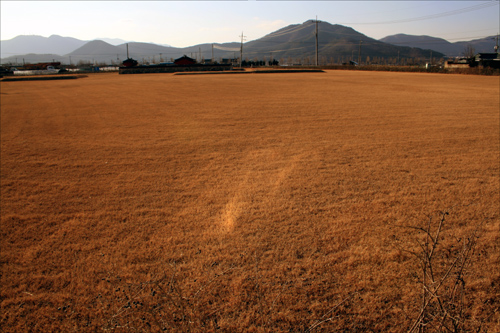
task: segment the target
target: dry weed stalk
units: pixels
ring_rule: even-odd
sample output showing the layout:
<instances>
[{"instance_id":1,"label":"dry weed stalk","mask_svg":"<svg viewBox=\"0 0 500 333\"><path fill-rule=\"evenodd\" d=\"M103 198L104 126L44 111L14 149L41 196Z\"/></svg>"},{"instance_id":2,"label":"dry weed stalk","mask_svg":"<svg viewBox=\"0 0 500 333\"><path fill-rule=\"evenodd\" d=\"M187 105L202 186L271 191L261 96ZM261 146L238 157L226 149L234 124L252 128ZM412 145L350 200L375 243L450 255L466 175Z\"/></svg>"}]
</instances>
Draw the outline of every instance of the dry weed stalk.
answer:
<instances>
[{"instance_id":1,"label":"dry weed stalk","mask_svg":"<svg viewBox=\"0 0 500 333\"><path fill-rule=\"evenodd\" d=\"M416 230L424 236L423 241L416 240L420 251L405 250L417 258L421 267L419 284L421 284L421 303L418 314L414 320L408 332L463 332L472 330L472 326L468 321L468 306L466 300L466 278L477 242L479 229L483 223L481 223L469 234L464 237L455 239L456 243L447 246L441 242L445 239L442 234L445 221L449 211L440 212L440 218L437 226L433 226L432 216L428 217L427 227L408 227ZM475 329L480 332L480 323Z\"/></svg>"},{"instance_id":2,"label":"dry weed stalk","mask_svg":"<svg viewBox=\"0 0 500 333\"><path fill-rule=\"evenodd\" d=\"M119 295L117 301L111 301L112 304L119 304L107 320L103 330L112 330L123 329L127 331L148 331L169 330L189 332L195 327L217 326L217 320L213 321L213 316L220 310L208 311L204 302L200 298L202 293L208 289L213 283L234 269L232 266L217 274L204 283L194 292L189 295L189 291L182 289L177 276L177 268L175 264L171 264L171 274L163 270L151 277L148 281L136 283L126 283L114 272L108 272L107 280L116 292L127 291L124 295ZM105 307L101 300L101 306Z\"/></svg>"},{"instance_id":3,"label":"dry weed stalk","mask_svg":"<svg viewBox=\"0 0 500 333\"><path fill-rule=\"evenodd\" d=\"M311 332L325 322L333 320L334 318L333 316L341 305L352 299L355 295L360 294L357 292L355 292L346 297L334 306L326 313L320 318L314 321L314 323L307 328L304 332L305 333L309 333Z\"/></svg>"}]
</instances>

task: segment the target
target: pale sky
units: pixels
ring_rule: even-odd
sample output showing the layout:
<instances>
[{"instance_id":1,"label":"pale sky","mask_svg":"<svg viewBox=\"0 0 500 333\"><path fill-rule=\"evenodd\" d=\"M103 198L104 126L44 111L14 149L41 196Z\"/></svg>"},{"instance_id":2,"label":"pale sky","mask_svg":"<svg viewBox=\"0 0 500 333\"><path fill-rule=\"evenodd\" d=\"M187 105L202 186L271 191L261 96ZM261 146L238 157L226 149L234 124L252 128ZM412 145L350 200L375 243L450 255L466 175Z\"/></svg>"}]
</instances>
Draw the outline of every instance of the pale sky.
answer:
<instances>
[{"instance_id":1,"label":"pale sky","mask_svg":"<svg viewBox=\"0 0 500 333\"><path fill-rule=\"evenodd\" d=\"M346 25L372 38L379 39L386 36L399 33L440 37L452 42L476 39L497 34L500 30L500 0L476 1L19 1L1 0L1 40L7 40L19 35L37 35L48 37L53 34L85 40L100 38L119 38L127 41L148 42L183 47L204 43L220 43L240 41L242 31L246 41L251 41L291 24L299 24L314 18L334 24Z\"/></svg>"}]
</instances>

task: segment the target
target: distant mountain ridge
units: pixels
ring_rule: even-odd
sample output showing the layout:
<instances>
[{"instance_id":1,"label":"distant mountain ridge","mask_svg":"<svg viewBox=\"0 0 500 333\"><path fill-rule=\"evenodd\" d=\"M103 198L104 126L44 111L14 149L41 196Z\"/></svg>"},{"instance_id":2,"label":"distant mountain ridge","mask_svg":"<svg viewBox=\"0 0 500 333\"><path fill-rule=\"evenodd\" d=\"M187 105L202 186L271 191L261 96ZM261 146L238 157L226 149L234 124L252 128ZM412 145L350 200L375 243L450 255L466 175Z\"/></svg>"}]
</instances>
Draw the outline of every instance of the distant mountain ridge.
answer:
<instances>
[{"instance_id":1,"label":"distant mountain ridge","mask_svg":"<svg viewBox=\"0 0 500 333\"><path fill-rule=\"evenodd\" d=\"M87 43L87 41L83 41L72 37L62 37L58 35L52 35L49 37L45 37L34 35L21 35L12 39L4 41L1 41L0 48L1 54L1 58L32 53L37 54L47 54L64 55Z\"/></svg>"},{"instance_id":2,"label":"distant mountain ridge","mask_svg":"<svg viewBox=\"0 0 500 333\"><path fill-rule=\"evenodd\" d=\"M2 58L26 54L51 54L61 56L65 55L88 43L90 41L77 39L72 37L64 37L57 35L53 35L46 37L35 35L20 35L9 40L1 41L0 47L1 57ZM125 40L113 38L98 38L94 40L101 40L112 45L119 45L127 42Z\"/></svg>"},{"instance_id":3,"label":"distant mountain ridge","mask_svg":"<svg viewBox=\"0 0 500 333\"><path fill-rule=\"evenodd\" d=\"M11 63L56 61L75 64L80 61L96 63L121 63L127 56L127 44L129 49L129 56L142 62L152 62L167 61L186 55L197 59L224 58L239 58L241 43L212 44L208 43L181 48L150 43L131 42L111 45L124 40L114 39L84 41L73 38L53 35L49 37L33 36L18 36L8 41L1 41L2 63ZM450 43L443 39L427 36L414 36L401 34L384 37L380 40L373 39L349 27L322 21L318 23L318 50L320 63L335 62L343 62L351 60L364 62L375 59L389 59L418 58L441 57L464 49L464 44ZM316 52L315 45L315 35L316 23L313 19L300 24L293 24L277 30L263 37L243 44L243 58L249 60L269 58L297 61L314 64ZM495 41L486 38L478 41L462 42L477 45L476 51L493 46Z\"/></svg>"},{"instance_id":4,"label":"distant mountain ridge","mask_svg":"<svg viewBox=\"0 0 500 333\"><path fill-rule=\"evenodd\" d=\"M419 36L415 35L399 34L383 37L380 41L391 44L401 46L416 47L426 49L430 49L444 54L450 57L462 56L467 47L473 47L476 53L492 53L494 50L496 36L491 36L479 39L468 41L461 41L452 43L444 39L423 35Z\"/></svg>"}]
</instances>

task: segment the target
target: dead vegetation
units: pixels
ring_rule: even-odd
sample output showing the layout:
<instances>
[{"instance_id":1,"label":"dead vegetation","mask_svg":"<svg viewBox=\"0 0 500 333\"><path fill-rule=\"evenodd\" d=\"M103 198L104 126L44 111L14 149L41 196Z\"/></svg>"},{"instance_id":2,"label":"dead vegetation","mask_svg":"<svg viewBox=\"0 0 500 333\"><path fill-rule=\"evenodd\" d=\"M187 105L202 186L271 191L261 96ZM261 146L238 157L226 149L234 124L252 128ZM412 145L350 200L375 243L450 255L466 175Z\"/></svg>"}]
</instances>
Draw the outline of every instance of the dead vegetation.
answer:
<instances>
[{"instance_id":1,"label":"dead vegetation","mask_svg":"<svg viewBox=\"0 0 500 333\"><path fill-rule=\"evenodd\" d=\"M473 298L469 284L477 275L477 256L475 252L477 243L480 237L483 222L474 223L474 229L464 234L462 229L457 233L456 228L446 228L446 218L450 214L448 210L439 212L438 220L434 221L434 216L429 216L427 224L422 226L406 226L416 231L419 237L415 239L416 250L411 249L405 244L400 244L400 249L411 254L420 263L420 272L414 272L421 290L419 310L414 312L414 320L408 332L480 332L486 319L478 319L471 315L470 300L467 298Z\"/></svg>"},{"instance_id":2,"label":"dead vegetation","mask_svg":"<svg viewBox=\"0 0 500 333\"><path fill-rule=\"evenodd\" d=\"M499 331L500 327L499 226L499 82L493 77L429 74L335 71L324 73L195 76L99 74L81 80L1 82L1 226L0 329L5 332L87 331L296 332ZM452 207L448 216L438 213Z\"/></svg>"}]
</instances>

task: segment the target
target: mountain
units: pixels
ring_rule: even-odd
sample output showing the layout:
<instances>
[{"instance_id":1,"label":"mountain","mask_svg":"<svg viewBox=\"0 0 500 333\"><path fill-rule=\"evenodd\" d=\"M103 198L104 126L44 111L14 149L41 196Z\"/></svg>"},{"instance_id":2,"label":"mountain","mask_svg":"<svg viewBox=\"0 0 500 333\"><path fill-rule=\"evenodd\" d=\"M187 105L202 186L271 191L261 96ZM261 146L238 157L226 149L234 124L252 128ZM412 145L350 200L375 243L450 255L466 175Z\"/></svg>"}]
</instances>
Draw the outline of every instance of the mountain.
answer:
<instances>
[{"instance_id":1,"label":"mountain","mask_svg":"<svg viewBox=\"0 0 500 333\"><path fill-rule=\"evenodd\" d=\"M450 50L454 50L453 44L443 39L424 35L418 36L415 35L399 34L383 37L380 41L391 44L396 45L402 46L417 47L425 49L437 50L438 49L442 50L442 53L446 54L450 52Z\"/></svg>"},{"instance_id":2,"label":"mountain","mask_svg":"<svg viewBox=\"0 0 500 333\"><path fill-rule=\"evenodd\" d=\"M470 41L461 41L453 43L457 49L454 54L449 56L461 56L464 52L467 47L472 47L476 53L491 53L495 52L494 47L496 43L496 36L487 37Z\"/></svg>"},{"instance_id":3,"label":"mountain","mask_svg":"<svg viewBox=\"0 0 500 333\"><path fill-rule=\"evenodd\" d=\"M146 43L131 42L118 45L113 45L101 40L77 43L72 38L71 42L79 45L64 53L58 48L45 45L45 49L51 49L47 53L63 55L64 63L76 63L80 61L99 63L116 64L126 59L127 55L127 44L129 56L142 62L170 61L182 56L187 55L198 60L204 59L239 58L241 43L212 44L208 43L182 48ZM320 64L346 62L350 60L366 62L369 56L371 62L391 58L393 62L398 58L429 58L431 54L436 58L441 58L443 54L415 47L394 45L368 37L349 27L325 22L318 22L318 49ZM314 64L316 53L316 21L310 20L300 24L290 25L258 39L243 44L243 60L278 59L281 63L290 62L299 62L305 64ZM12 52L13 48L8 48L8 55L17 54L1 60L3 64L27 57L21 52ZM35 47L24 46L28 53L38 53ZM51 61L51 56L41 61ZM25 59L27 63L34 61ZM18 46L17 51L22 47ZM66 50L70 49L69 45Z\"/></svg>"},{"instance_id":4,"label":"mountain","mask_svg":"<svg viewBox=\"0 0 500 333\"><path fill-rule=\"evenodd\" d=\"M119 46L115 46L107 43L101 40L95 40L87 43L72 52L67 54L66 57L71 59L71 62L74 64L79 61L96 62L104 62L111 63L114 61L120 62L120 59L123 60L126 58L126 49Z\"/></svg>"},{"instance_id":5,"label":"mountain","mask_svg":"<svg viewBox=\"0 0 500 333\"><path fill-rule=\"evenodd\" d=\"M394 46L374 39L362 34L351 28L337 24L333 25L327 22L318 22L318 48L319 58L328 61L342 61L353 60L358 61L358 57L364 62L367 57L392 58L396 57L407 58L422 58L429 57L429 52L416 48ZM315 39L316 23L312 19L301 24L291 25L269 34L258 40L246 43L244 47L244 54L250 58L259 55L273 56L273 58L296 58L309 59L310 64L315 62L310 59L315 57ZM433 57L443 56L437 53Z\"/></svg>"},{"instance_id":6,"label":"mountain","mask_svg":"<svg viewBox=\"0 0 500 333\"><path fill-rule=\"evenodd\" d=\"M463 55L467 47L473 47L476 53L482 52L489 53L494 52L494 49L496 36L492 36L480 39L468 41L462 41L451 43L443 39L424 35L420 36L415 35L397 34L395 35L387 36L379 40L390 44L401 46L415 47L429 49L442 53L450 57L461 56Z\"/></svg>"},{"instance_id":7,"label":"mountain","mask_svg":"<svg viewBox=\"0 0 500 333\"><path fill-rule=\"evenodd\" d=\"M45 37L34 35L21 35L9 40L1 41L0 47L1 53L1 58L32 53L39 54L49 54L64 55L87 43L87 41L83 41L72 37L62 37L58 35L52 35L49 37Z\"/></svg>"}]
</instances>

